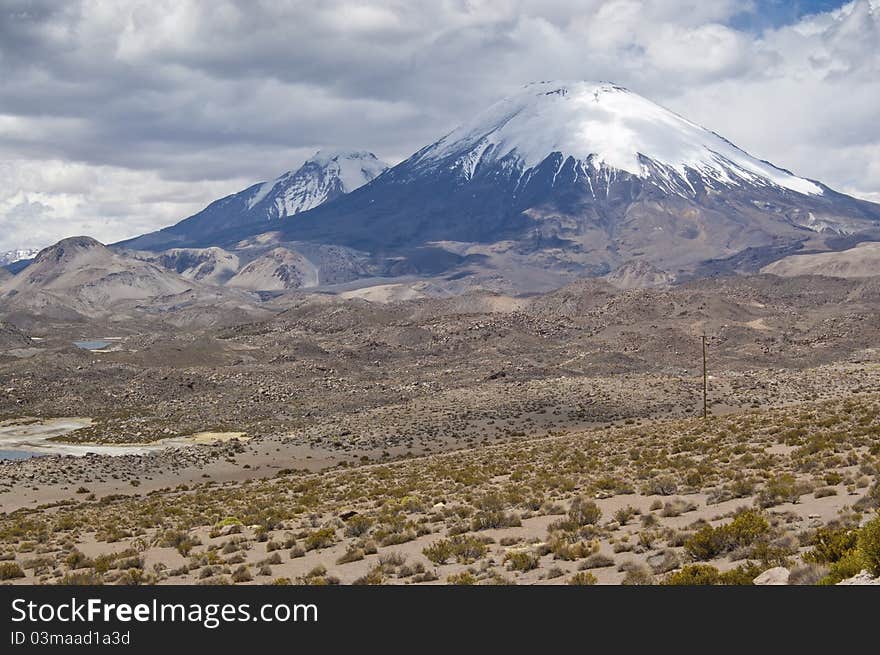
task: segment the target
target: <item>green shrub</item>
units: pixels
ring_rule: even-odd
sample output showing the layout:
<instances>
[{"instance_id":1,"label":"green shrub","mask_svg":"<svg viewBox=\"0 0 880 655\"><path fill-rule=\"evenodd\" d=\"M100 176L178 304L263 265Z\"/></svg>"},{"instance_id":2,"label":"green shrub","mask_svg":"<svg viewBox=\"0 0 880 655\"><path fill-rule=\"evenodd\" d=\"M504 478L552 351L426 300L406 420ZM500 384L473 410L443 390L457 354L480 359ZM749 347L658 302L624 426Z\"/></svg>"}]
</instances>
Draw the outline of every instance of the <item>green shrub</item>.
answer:
<instances>
[{"instance_id":1,"label":"green shrub","mask_svg":"<svg viewBox=\"0 0 880 655\"><path fill-rule=\"evenodd\" d=\"M857 548L861 552L864 563L868 571L874 576L880 576L880 515L879 515L864 526L859 532L857 542Z\"/></svg>"},{"instance_id":2,"label":"green shrub","mask_svg":"<svg viewBox=\"0 0 880 655\"><path fill-rule=\"evenodd\" d=\"M685 566L680 570L668 575L663 581L663 585L684 585L688 586L703 585L752 585L754 580L762 571L761 567L751 564L742 565L736 568L722 573L716 567L705 564L693 564Z\"/></svg>"},{"instance_id":3,"label":"green shrub","mask_svg":"<svg viewBox=\"0 0 880 655\"><path fill-rule=\"evenodd\" d=\"M831 564L829 573L819 583L824 585L835 584L843 580L854 576L860 573L866 566L866 562L862 553L858 548L854 548L837 561Z\"/></svg>"},{"instance_id":4,"label":"green shrub","mask_svg":"<svg viewBox=\"0 0 880 655\"><path fill-rule=\"evenodd\" d=\"M751 545L760 538L764 537L769 531L770 527L768 522L761 512L750 509L741 512L735 516L731 522L722 528L725 532L728 541L732 547L738 547Z\"/></svg>"},{"instance_id":5,"label":"green shrub","mask_svg":"<svg viewBox=\"0 0 880 655\"><path fill-rule=\"evenodd\" d=\"M826 526L818 529L813 540L813 548L804 555L803 559L808 562L823 564L831 564L840 560L857 545L858 531L846 528Z\"/></svg>"},{"instance_id":6,"label":"green shrub","mask_svg":"<svg viewBox=\"0 0 880 655\"><path fill-rule=\"evenodd\" d=\"M309 551L327 547L336 542L336 535L335 530L331 527L327 527L318 529L309 534L305 540L305 549Z\"/></svg>"},{"instance_id":7,"label":"green shrub","mask_svg":"<svg viewBox=\"0 0 880 655\"><path fill-rule=\"evenodd\" d=\"M701 561L710 560L737 548L751 546L768 535L771 529L768 522L759 510L748 509L737 514L730 523L716 527L708 526L703 527L685 541L684 546L685 550L693 559Z\"/></svg>"},{"instance_id":8,"label":"green shrub","mask_svg":"<svg viewBox=\"0 0 880 655\"><path fill-rule=\"evenodd\" d=\"M703 527L685 541L684 546L685 551L692 559L702 561L714 559L725 551L727 546L726 536L722 530L708 525Z\"/></svg>"},{"instance_id":9,"label":"green shrub","mask_svg":"<svg viewBox=\"0 0 880 655\"><path fill-rule=\"evenodd\" d=\"M424 548L422 552L429 560L435 564L442 565L453 556L454 552L451 542L447 539L441 539Z\"/></svg>"},{"instance_id":10,"label":"green shrub","mask_svg":"<svg viewBox=\"0 0 880 655\"><path fill-rule=\"evenodd\" d=\"M706 585L716 585L720 583L720 572L716 567L705 564L691 564L685 566L680 570L669 575L663 580L662 584L667 585L681 585L685 586Z\"/></svg>"}]
</instances>

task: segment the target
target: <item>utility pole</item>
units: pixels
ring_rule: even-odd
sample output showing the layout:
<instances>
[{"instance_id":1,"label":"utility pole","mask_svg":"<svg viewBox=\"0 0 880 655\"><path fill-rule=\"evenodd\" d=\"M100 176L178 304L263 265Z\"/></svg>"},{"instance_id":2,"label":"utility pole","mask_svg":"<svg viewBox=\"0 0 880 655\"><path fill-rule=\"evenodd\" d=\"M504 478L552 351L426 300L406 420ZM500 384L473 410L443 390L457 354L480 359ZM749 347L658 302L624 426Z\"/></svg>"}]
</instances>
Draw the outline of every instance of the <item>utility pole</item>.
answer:
<instances>
[{"instance_id":1,"label":"utility pole","mask_svg":"<svg viewBox=\"0 0 880 655\"><path fill-rule=\"evenodd\" d=\"M702 345L703 378L703 418L708 419L707 398L707 335L701 335Z\"/></svg>"}]
</instances>

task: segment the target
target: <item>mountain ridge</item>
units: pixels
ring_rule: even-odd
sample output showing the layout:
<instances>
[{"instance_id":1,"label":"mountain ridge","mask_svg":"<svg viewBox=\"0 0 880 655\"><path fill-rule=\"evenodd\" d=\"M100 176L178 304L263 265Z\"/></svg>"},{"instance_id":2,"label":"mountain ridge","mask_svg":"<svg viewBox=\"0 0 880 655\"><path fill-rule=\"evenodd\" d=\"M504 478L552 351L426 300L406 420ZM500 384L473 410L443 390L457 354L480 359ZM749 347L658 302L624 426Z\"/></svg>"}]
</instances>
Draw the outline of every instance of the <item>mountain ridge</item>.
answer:
<instances>
[{"instance_id":1,"label":"mountain ridge","mask_svg":"<svg viewBox=\"0 0 880 655\"><path fill-rule=\"evenodd\" d=\"M220 245L224 234L232 232L250 235L274 229L283 221L348 193L371 181L384 172L389 167L368 151L318 151L299 168L282 174L273 180L252 185L243 190L216 200L199 212L173 225L160 230L114 244L116 246L136 250L164 250L177 247L200 247Z\"/></svg>"},{"instance_id":2,"label":"mountain ridge","mask_svg":"<svg viewBox=\"0 0 880 655\"><path fill-rule=\"evenodd\" d=\"M453 291L477 287L500 292L538 292L558 288L579 277L602 277L629 266L614 278L624 285L659 284L721 274L751 272L798 251L836 250L859 241L880 240L880 205L853 198L753 156L721 136L611 82L542 82L524 86L388 170L368 153L318 153L298 170L215 202L200 213L166 229L116 245L146 250L221 247L241 257L242 268L259 257L267 258L253 267L246 285L270 284L273 289L351 283L357 279L427 279ZM319 170L338 182L345 177L344 165L370 161L376 176L346 193L300 196L301 187L288 183L301 172L307 187L325 189ZM295 220L280 218L282 209L295 212ZM285 251L267 255L275 247Z\"/></svg>"}]
</instances>

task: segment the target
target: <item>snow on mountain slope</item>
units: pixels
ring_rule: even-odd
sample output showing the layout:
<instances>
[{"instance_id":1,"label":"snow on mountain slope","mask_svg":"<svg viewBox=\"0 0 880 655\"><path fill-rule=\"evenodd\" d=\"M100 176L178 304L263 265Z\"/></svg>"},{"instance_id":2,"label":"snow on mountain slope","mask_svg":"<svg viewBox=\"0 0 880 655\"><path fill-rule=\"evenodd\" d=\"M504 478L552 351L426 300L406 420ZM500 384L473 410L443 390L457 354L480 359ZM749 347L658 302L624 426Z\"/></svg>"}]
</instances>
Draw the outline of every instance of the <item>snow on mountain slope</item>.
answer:
<instances>
[{"instance_id":1,"label":"snow on mountain slope","mask_svg":"<svg viewBox=\"0 0 880 655\"><path fill-rule=\"evenodd\" d=\"M286 172L271 182L263 183L246 203L249 210L259 205L266 206L267 218L274 219L287 217L313 208L343 194L351 192L369 182L387 169L387 165L368 152L351 152L347 151L331 152L319 151L298 170Z\"/></svg>"},{"instance_id":2,"label":"snow on mountain slope","mask_svg":"<svg viewBox=\"0 0 880 655\"><path fill-rule=\"evenodd\" d=\"M31 259L39 253L39 249L14 249L0 254L0 266L6 266L21 261Z\"/></svg>"},{"instance_id":3,"label":"snow on mountain slope","mask_svg":"<svg viewBox=\"0 0 880 655\"><path fill-rule=\"evenodd\" d=\"M721 137L626 89L611 83L575 82L540 82L527 85L517 93L498 102L414 157L414 169L446 167L458 170L463 177L471 178L478 166L507 160L512 165L519 164L524 173L540 164L550 155L557 152L564 156L559 168L569 156L585 166L623 171L641 178L661 178L652 181L672 192L681 194L694 191L688 181L688 172L694 172L712 187L743 184L776 186L803 194L822 195L824 191L818 185L755 158Z\"/></svg>"},{"instance_id":4,"label":"snow on mountain slope","mask_svg":"<svg viewBox=\"0 0 880 655\"><path fill-rule=\"evenodd\" d=\"M294 171L288 171L272 181L261 183L216 201L198 213L172 226L116 245L135 250L159 251L177 247L202 247L237 241L240 237L274 229L270 224L277 223L354 191L383 173L389 167L370 152L348 151L328 152L320 151Z\"/></svg>"}]
</instances>

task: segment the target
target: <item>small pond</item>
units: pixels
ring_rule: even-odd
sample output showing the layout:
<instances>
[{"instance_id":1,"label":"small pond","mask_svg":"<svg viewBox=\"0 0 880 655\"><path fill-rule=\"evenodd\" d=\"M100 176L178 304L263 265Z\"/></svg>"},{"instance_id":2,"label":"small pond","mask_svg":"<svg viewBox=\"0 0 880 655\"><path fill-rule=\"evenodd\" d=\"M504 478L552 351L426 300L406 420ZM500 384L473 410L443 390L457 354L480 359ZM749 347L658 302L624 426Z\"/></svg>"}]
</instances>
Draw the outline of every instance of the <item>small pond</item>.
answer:
<instances>
[{"instance_id":1,"label":"small pond","mask_svg":"<svg viewBox=\"0 0 880 655\"><path fill-rule=\"evenodd\" d=\"M105 341L75 341L73 342L75 346L81 349L90 350L100 350L105 348L109 346L111 342Z\"/></svg>"}]
</instances>

